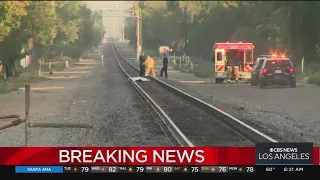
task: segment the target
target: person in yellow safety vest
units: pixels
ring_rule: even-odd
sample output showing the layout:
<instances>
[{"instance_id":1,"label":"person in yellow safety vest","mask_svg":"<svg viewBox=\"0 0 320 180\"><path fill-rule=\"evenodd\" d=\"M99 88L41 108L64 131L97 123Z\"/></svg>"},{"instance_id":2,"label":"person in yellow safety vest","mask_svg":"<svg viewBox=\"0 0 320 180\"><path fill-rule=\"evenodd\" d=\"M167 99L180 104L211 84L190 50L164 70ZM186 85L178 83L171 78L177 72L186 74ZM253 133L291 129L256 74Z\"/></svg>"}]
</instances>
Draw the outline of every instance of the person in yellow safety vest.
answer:
<instances>
[{"instance_id":1,"label":"person in yellow safety vest","mask_svg":"<svg viewBox=\"0 0 320 180\"><path fill-rule=\"evenodd\" d=\"M228 83L230 83L233 73L232 69L233 71L234 69L235 81L238 82L239 68L239 61L238 59L234 60L231 59L227 61L228 75Z\"/></svg>"},{"instance_id":2,"label":"person in yellow safety vest","mask_svg":"<svg viewBox=\"0 0 320 180\"><path fill-rule=\"evenodd\" d=\"M154 62L153 58L152 58L149 56L147 56L147 58L145 62L146 68L145 76L148 76L150 71L151 71L153 77L157 76L155 75Z\"/></svg>"}]
</instances>

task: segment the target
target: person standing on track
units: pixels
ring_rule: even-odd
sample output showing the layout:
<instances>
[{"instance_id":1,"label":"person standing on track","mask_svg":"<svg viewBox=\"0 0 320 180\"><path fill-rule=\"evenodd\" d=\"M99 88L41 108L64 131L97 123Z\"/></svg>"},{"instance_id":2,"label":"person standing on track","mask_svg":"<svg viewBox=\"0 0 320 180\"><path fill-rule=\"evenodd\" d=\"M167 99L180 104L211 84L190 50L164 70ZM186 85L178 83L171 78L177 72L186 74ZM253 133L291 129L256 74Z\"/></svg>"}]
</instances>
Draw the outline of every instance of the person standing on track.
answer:
<instances>
[{"instance_id":1,"label":"person standing on track","mask_svg":"<svg viewBox=\"0 0 320 180\"><path fill-rule=\"evenodd\" d=\"M148 54L146 61L145 60L146 69L145 76L148 76L150 71L151 71L151 72L154 78L155 76L156 78L154 66L154 62L153 58L151 58Z\"/></svg>"},{"instance_id":2,"label":"person standing on track","mask_svg":"<svg viewBox=\"0 0 320 180\"><path fill-rule=\"evenodd\" d=\"M145 60L146 60L143 51L139 57L140 72L140 77L143 77L145 74Z\"/></svg>"},{"instance_id":3,"label":"person standing on track","mask_svg":"<svg viewBox=\"0 0 320 180\"><path fill-rule=\"evenodd\" d=\"M161 69L160 73L160 77L163 77L163 72L164 72L166 79L168 75L167 74L168 62L168 58L166 54L164 54L163 63L163 67Z\"/></svg>"}]
</instances>

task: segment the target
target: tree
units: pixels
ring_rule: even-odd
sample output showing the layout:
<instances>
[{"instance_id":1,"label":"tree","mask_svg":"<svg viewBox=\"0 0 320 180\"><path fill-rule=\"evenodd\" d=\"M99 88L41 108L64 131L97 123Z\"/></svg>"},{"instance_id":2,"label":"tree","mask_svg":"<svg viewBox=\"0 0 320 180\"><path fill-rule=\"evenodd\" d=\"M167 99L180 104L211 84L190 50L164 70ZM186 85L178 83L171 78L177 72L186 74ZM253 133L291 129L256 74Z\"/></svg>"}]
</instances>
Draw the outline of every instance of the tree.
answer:
<instances>
[{"instance_id":1,"label":"tree","mask_svg":"<svg viewBox=\"0 0 320 180\"><path fill-rule=\"evenodd\" d=\"M186 45L183 41L183 27L187 28L187 54L193 56L201 56L212 59L212 48L214 43L232 41L253 42L255 45L255 54L265 54L274 51L285 52L294 60L299 60L304 56L307 64L315 64L319 63L319 54L320 24L316 19L320 14L318 10L320 2L301 2L279 1L272 2L268 1L175 1L166 1L165 13L160 14L157 8L146 8L148 5L142 10L146 12L143 17L146 27L144 27L145 33L143 33L144 47L153 47L166 41L171 41L171 45L175 51L178 51ZM127 37L131 42L135 42L135 25L131 20L127 20ZM182 11L184 7L188 7L187 14L187 26L182 26L183 19L183 15ZM153 4L153 2L148 2L148 4Z\"/></svg>"},{"instance_id":2,"label":"tree","mask_svg":"<svg viewBox=\"0 0 320 180\"><path fill-rule=\"evenodd\" d=\"M56 8L58 23L58 35L56 41L61 42L61 40L64 44L71 43L75 42L78 38L78 33L80 29L81 17L80 17L83 12L79 12L81 11L82 3L78 1L59 1L61 2L56 2L56 4L57 8Z\"/></svg>"},{"instance_id":3,"label":"tree","mask_svg":"<svg viewBox=\"0 0 320 180\"><path fill-rule=\"evenodd\" d=\"M5 70L6 77L12 76L12 70L15 66L16 59L20 58L21 54L22 44L28 40L25 37L21 27L20 28L22 18L26 16L27 12L26 8L30 5L30 2L22 2L16 1L14 2L0 2L0 17L2 20L0 23L0 59L3 66Z\"/></svg>"},{"instance_id":4,"label":"tree","mask_svg":"<svg viewBox=\"0 0 320 180\"><path fill-rule=\"evenodd\" d=\"M0 51L2 63L5 68L5 71L6 77L11 77L15 71L15 63L16 61L21 59L22 57L22 50L23 44L25 44L28 40L27 36L26 38L24 31L20 29L16 29L8 36L3 40L5 41L0 44Z\"/></svg>"},{"instance_id":5,"label":"tree","mask_svg":"<svg viewBox=\"0 0 320 180\"><path fill-rule=\"evenodd\" d=\"M94 21L92 20L100 20L100 17L92 17L92 12L86 5L82 5L80 9L81 22L80 24L79 37L77 43L78 44L82 47L85 48L87 48L92 45L94 37L96 37L92 35L97 32L94 32ZM100 35L101 37L101 32L98 32L99 37ZM97 18L98 19L93 19L93 18Z\"/></svg>"},{"instance_id":6,"label":"tree","mask_svg":"<svg viewBox=\"0 0 320 180\"><path fill-rule=\"evenodd\" d=\"M19 27L21 18L22 17L27 15L27 10L25 8L29 6L31 2L25 1L3 1L1 2L0 3L0 44L4 39L4 38L10 34L14 29Z\"/></svg>"},{"instance_id":7,"label":"tree","mask_svg":"<svg viewBox=\"0 0 320 180\"><path fill-rule=\"evenodd\" d=\"M21 27L28 32L31 37L33 41L33 57L37 59L40 58L44 58L46 52L47 46L53 45L53 41L57 34L58 23L58 19L57 19L55 2L51 1L50 2L44 1L34 1L28 8L28 17L27 15L25 26Z\"/></svg>"},{"instance_id":8,"label":"tree","mask_svg":"<svg viewBox=\"0 0 320 180\"><path fill-rule=\"evenodd\" d=\"M31 1L33 2L23 1L15 1L11 2L0 2L0 59L5 67L7 77L10 77L15 69L16 62L23 58L27 54L33 53L33 65L37 64L37 59L48 59L57 55L64 50L66 50L68 55L75 58L80 57L85 49L89 49L94 46L98 45L101 41L102 26L100 26L101 19L101 15L92 12L84 3L78 2ZM98 31L100 35L96 35Z\"/></svg>"}]
</instances>

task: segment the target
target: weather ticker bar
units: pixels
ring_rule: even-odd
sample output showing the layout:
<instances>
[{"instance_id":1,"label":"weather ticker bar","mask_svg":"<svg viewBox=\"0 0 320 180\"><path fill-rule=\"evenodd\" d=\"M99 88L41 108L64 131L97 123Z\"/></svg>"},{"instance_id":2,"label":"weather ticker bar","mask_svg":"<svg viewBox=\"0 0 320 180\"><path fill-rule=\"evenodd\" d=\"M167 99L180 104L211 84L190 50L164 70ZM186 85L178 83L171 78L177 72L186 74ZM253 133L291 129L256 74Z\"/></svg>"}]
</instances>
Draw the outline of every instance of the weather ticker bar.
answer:
<instances>
[{"instance_id":1,"label":"weather ticker bar","mask_svg":"<svg viewBox=\"0 0 320 180\"><path fill-rule=\"evenodd\" d=\"M64 173L250 173L254 172L254 167L252 166L249 167L243 166L191 166L78 166L74 167L64 167Z\"/></svg>"},{"instance_id":2,"label":"weather ticker bar","mask_svg":"<svg viewBox=\"0 0 320 180\"><path fill-rule=\"evenodd\" d=\"M171 174L226 174L224 173L233 174L241 174L264 173L270 173L275 172L279 173L286 172L301 172L306 173L319 172L320 166L304 165L259 165L257 166L1 166L0 173L7 173L11 172L17 174Z\"/></svg>"},{"instance_id":3,"label":"weather ticker bar","mask_svg":"<svg viewBox=\"0 0 320 180\"><path fill-rule=\"evenodd\" d=\"M189 173L193 174L198 173L255 173L255 166L11 166L15 168L14 169L14 173L21 174L64 174L88 174L90 173L95 174L100 173L98 174L127 173L136 173L134 174L141 173L184 173L188 174Z\"/></svg>"},{"instance_id":4,"label":"weather ticker bar","mask_svg":"<svg viewBox=\"0 0 320 180\"><path fill-rule=\"evenodd\" d=\"M175 173L195 174L199 173L218 174L228 173L233 174L260 173L268 173L277 172L275 173L284 172L311 172L320 170L320 166L298 165L289 165L285 166L271 165L262 166L257 166L68 166L63 167L63 173L107 173L105 174L112 173L133 173L137 174L142 173Z\"/></svg>"}]
</instances>

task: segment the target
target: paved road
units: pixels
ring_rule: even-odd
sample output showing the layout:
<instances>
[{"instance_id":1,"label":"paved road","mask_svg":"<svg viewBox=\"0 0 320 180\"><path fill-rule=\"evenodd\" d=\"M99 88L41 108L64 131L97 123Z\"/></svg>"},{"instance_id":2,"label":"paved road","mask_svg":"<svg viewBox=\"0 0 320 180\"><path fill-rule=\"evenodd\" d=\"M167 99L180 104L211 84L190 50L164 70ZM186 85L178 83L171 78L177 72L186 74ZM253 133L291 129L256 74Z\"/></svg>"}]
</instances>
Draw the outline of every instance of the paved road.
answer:
<instances>
[{"instance_id":1,"label":"paved road","mask_svg":"<svg viewBox=\"0 0 320 180\"><path fill-rule=\"evenodd\" d=\"M49 89L32 91L31 96L31 105L30 120L36 122L93 123L93 146L171 146L169 139L163 133L155 120L153 115L146 105L121 72L112 54L111 46L109 44L105 49L105 57L111 57L105 61L105 67L102 71L100 62L90 60L74 67L67 71L82 71L87 68L91 67L87 73L78 73L78 78L64 79L58 79L39 82L31 85L31 87L64 87L61 89ZM30 145L35 146L84 146L87 142L85 138L85 131L80 129L32 129ZM0 95L0 114L23 114L24 106L24 93L21 91ZM0 132L0 146L20 146L24 145L24 124ZM10 121L1 121L0 125L5 123ZM64 72L63 75L71 73Z\"/></svg>"},{"instance_id":2,"label":"paved road","mask_svg":"<svg viewBox=\"0 0 320 180\"><path fill-rule=\"evenodd\" d=\"M292 141L296 142L303 141L313 142L320 145L320 86L303 84L299 83L296 88L271 87L264 89L260 89L257 87L253 87L248 84L199 84L181 83L177 81L174 73L171 73L169 79L161 78L168 83L207 102L244 121L265 133L277 138L281 141ZM126 45L122 45L122 52L129 57L132 50Z\"/></svg>"}]
</instances>

